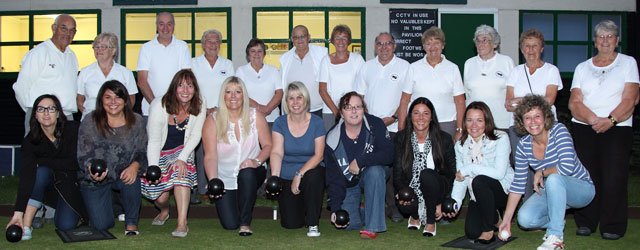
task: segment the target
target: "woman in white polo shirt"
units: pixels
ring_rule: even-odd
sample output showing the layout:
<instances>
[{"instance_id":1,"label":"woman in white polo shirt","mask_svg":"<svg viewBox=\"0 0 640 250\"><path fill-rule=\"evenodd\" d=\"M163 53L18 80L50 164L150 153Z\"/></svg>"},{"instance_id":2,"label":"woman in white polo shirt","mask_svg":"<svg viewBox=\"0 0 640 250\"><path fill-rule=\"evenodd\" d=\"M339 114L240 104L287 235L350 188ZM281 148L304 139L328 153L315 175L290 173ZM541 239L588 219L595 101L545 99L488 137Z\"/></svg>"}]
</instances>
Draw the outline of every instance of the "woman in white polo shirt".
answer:
<instances>
[{"instance_id":1,"label":"woman in white polo shirt","mask_svg":"<svg viewBox=\"0 0 640 250\"><path fill-rule=\"evenodd\" d=\"M356 76L358 71L365 62L361 55L349 51L348 48L352 40L351 29L346 25L341 24L334 27L331 36L330 41L334 46L336 51L328 55L323 58L320 65L319 84L319 93L324 103L323 112L323 117L325 130L329 130L335 123L340 114L337 104L342 96L347 93L356 90Z\"/></svg>"},{"instance_id":2,"label":"woman in white polo shirt","mask_svg":"<svg viewBox=\"0 0 640 250\"><path fill-rule=\"evenodd\" d=\"M82 113L82 118L95 109L97 95L103 83L109 80L116 80L122 83L127 89L130 95L131 102L135 104L135 95L138 91L134 77L132 72L125 67L115 62L119 51L118 42L118 37L113 33L100 33L94 40L92 45L96 62L87 66L81 70L77 79L77 84L78 88L76 102L77 100L78 111Z\"/></svg>"},{"instance_id":3,"label":"woman in white polo shirt","mask_svg":"<svg viewBox=\"0 0 640 250\"><path fill-rule=\"evenodd\" d=\"M420 97L427 97L433 104L438 113L440 127L444 131L454 136L455 141L461 136L462 128L462 118L465 108L465 102L464 89L459 69L457 65L447 59L442 53L445 46L445 33L439 28L434 26L425 31L422 36L422 44L426 54L425 58L417 61L411 64L407 73L405 85L403 89L400 105L401 112L399 112L399 130L404 128L404 119L407 114L407 109L409 102Z\"/></svg>"},{"instance_id":4,"label":"woman in white polo shirt","mask_svg":"<svg viewBox=\"0 0 640 250\"><path fill-rule=\"evenodd\" d=\"M264 60L266 53L266 47L264 43L261 39L253 38L249 42L246 48L246 56L248 63L240 67L236 71L236 76L243 80L247 88L249 98L250 106L255 108L257 112L263 113L268 123L271 125L280 114L279 105L282 100L283 92L281 82L281 75L277 68L264 64Z\"/></svg>"},{"instance_id":5,"label":"woman in white polo shirt","mask_svg":"<svg viewBox=\"0 0 640 250\"><path fill-rule=\"evenodd\" d=\"M493 27L484 24L477 27L473 38L478 55L468 59L464 65L464 84L466 95L466 101L467 105L475 101L480 101L486 103L489 107L493 116L496 128L506 132L510 125L512 114L508 112L504 106L504 101L507 87L506 82L509 75L514 66L513 60L509 56L503 55L497 52L501 41L501 37Z\"/></svg>"}]
</instances>

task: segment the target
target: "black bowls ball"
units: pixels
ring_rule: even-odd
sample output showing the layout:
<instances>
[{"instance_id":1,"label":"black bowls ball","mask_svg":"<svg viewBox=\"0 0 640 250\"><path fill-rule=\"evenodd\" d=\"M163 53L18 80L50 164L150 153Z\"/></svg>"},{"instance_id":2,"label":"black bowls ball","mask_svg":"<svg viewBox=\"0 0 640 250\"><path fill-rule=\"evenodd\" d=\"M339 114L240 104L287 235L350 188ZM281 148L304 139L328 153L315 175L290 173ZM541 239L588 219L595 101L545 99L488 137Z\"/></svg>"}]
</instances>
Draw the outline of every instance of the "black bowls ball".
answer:
<instances>
[{"instance_id":1,"label":"black bowls ball","mask_svg":"<svg viewBox=\"0 0 640 250\"><path fill-rule=\"evenodd\" d=\"M161 169L157 166L156 165L148 166L145 177L149 182L154 182L158 181L161 177L162 173Z\"/></svg>"},{"instance_id":2,"label":"black bowls ball","mask_svg":"<svg viewBox=\"0 0 640 250\"><path fill-rule=\"evenodd\" d=\"M336 216L335 220L335 224L341 226L347 226L350 220L348 212L342 209L335 211L335 216Z\"/></svg>"},{"instance_id":3,"label":"black bowls ball","mask_svg":"<svg viewBox=\"0 0 640 250\"><path fill-rule=\"evenodd\" d=\"M280 178L277 176L272 176L267 179L265 186L265 188L268 193L267 198L272 199L276 199L282 190L282 186Z\"/></svg>"},{"instance_id":4,"label":"black bowls ball","mask_svg":"<svg viewBox=\"0 0 640 250\"><path fill-rule=\"evenodd\" d=\"M6 231L6 237L7 241L12 242L16 242L20 241L22 237L23 231L21 227L17 225L12 225L8 227Z\"/></svg>"},{"instance_id":5,"label":"black bowls ball","mask_svg":"<svg viewBox=\"0 0 640 250\"><path fill-rule=\"evenodd\" d=\"M415 199L415 194L412 188L410 187L404 187L398 191L398 197L399 201L406 202L410 202Z\"/></svg>"},{"instance_id":6,"label":"black bowls ball","mask_svg":"<svg viewBox=\"0 0 640 250\"><path fill-rule=\"evenodd\" d=\"M92 159L90 162L91 166L90 168L90 172L95 175L101 175L107 170L107 166L106 162L102 159Z\"/></svg>"},{"instance_id":7,"label":"black bowls ball","mask_svg":"<svg viewBox=\"0 0 640 250\"><path fill-rule=\"evenodd\" d=\"M459 208L457 203L454 199L450 198L446 198L442 203L442 211L445 213L455 213L458 209Z\"/></svg>"},{"instance_id":8,"label":"black bowls ball","mask_svg":"<svg viewBox=\"0 0 640 250\"><path fill-rule=\"evenodd\" d=\"M214 178L208 181L208 189L209 195L216 197L224 194L224 183L218 178Z\"/></svg>"}]
</instances>

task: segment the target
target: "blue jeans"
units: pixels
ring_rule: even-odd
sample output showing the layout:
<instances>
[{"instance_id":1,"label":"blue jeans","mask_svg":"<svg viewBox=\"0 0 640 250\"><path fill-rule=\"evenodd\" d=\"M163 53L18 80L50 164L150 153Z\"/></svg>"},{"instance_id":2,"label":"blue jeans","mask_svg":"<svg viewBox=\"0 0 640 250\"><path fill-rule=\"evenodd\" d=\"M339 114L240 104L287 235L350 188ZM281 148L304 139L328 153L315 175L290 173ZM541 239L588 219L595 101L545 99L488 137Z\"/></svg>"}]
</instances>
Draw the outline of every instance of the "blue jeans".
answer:
<instances>
[{"instance_id":1,"label":"blue jeans","mask_svg":"<svg viewBox=\"0 0 640 250\"><path fill-rule=\"evenodd\" d=\"M38 166L36 169L36 174L33 189L29 200L28 205L38 209L42 207L42 201L44 200L45 192L53 188L53 181L54 179L53 170L45 166ZM57 191L57 202L54 220L56 228L62 230L69 230L75 228L78 222L79 216L75 212L64 200Z\"/></svg>"},{"instance_id":2,"label":"blue jeans","mask_svg":"<svg viewBox=\"0 0 640 250\"><path fill-rule=\"evenodd\" d=\"M114 217L112 205L112 194L113 190L120 190L120 195L125 215L125 226L138 225L141 202L141 186L140 179L136 176L136 181L130 185L125 185L120 179L107 183L94 183L94 185L81 185L81 193L85 203L91 226L99 230L105 230L114 226Z\"/></svg>"},{"instance_id":3,"label":"blue jeans","mask_svg":"<svg viewBox=\"0 0 640 250\"><path fill-rule=\"evenodd\" d=\"M524 228L547 228L546 235L555 235L562 239L563 235L565 212L566 208L582 208L589 204L592 200L595 194L595 188L593 184L573 177L556 174L551 174L544 180L544 189L540 189L540 194L535 193L526 200L520 209L517 218L519 224Z\"/></svg>"},{"instance_id":4,"label":"blue jeans","mask_svg":"<svg viewBox=\"0 0 640 250\"><path fill-rule=\"evenodd\" d=\"M344 201L341 208L348 212L350 216L350 223L346 230L360 230L363 226L363 222L362 218L364 218L364 229L371 232L382 232L387 231L385 219L385 202L386 180L389 175L389 167L377 165L366 167L361 174L359 184L353 187L347 188ZM364 201L364 210L361 214L360 203L362 194L360 189L364 189L365 200Z\"/></svg>"}]
</instances>

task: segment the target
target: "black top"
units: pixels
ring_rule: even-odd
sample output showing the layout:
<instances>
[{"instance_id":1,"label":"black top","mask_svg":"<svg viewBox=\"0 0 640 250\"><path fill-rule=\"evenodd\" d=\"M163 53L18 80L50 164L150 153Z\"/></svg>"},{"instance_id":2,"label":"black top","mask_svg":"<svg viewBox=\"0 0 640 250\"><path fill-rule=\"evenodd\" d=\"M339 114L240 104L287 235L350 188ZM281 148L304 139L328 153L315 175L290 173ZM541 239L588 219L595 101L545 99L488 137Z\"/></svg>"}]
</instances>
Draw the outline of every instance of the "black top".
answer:
<instances>
[{"instance_id":1,"label":"black top","mask_svg":"<svg viewBox=\"0 0 640 250\"><path fill-rule=\"evenodd\" d=\"M167 138L163 147L162 150L168 150L173 149L184 144L185 136L185 130L178 130L175 125L168 125ZM188 121L187 119L177 126L183 128L187 125Z\"/></svg>"}]
</instances>

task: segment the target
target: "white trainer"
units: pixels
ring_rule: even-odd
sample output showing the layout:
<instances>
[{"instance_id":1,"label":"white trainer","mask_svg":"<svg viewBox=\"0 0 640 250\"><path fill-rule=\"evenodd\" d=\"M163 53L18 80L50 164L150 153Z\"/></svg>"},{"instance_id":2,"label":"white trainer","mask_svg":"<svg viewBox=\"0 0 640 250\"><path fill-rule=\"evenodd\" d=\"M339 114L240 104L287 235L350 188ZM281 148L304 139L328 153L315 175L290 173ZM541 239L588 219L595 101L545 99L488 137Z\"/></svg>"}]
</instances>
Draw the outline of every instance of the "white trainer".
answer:
<instances>
[{"instance_id":1,"label":"white trainer","mask_svg":"<svg viewBox=\"0 0 640 250\"><path fill-rule=\"evenodd\" d=\"M545 236L544 241L541 245L537 247L537 250L563 250L565 246L562 239L555 235L547 235L549 236Z\"/></svg>"},{"instance_id":2,"label":"white trainer","mask_svg":"<svg viewBox=\"0 0 640 250\"><path fill-rule=\"evenodd\" d=\"M34 230L30 227L24 226L23 229L23 234L21 240L24 241L32 239L32 230Z\"/></svg>"},{"instance_id":3,"label":"white trainer","mask_svg":"<svg viewBox=\"0 0 640 250\"><path fill-rule=\"evenodd\" d=\"M319 232L319 228L316 224L316 226L309 226L307 236L310 237L318 237L322 234Z\"/></svg>"},{"instance_id":4,"label":"white trainer","mask_svg":"<svg viewBox=\"0 0 640 250\"><path fill-rule=\"evenodd\" d=\"M125 221L125 214L119 214L118 217L118 221L123 222Z\"/></svg>"}]
</instances>

